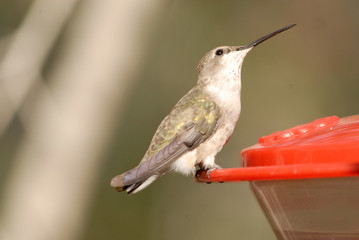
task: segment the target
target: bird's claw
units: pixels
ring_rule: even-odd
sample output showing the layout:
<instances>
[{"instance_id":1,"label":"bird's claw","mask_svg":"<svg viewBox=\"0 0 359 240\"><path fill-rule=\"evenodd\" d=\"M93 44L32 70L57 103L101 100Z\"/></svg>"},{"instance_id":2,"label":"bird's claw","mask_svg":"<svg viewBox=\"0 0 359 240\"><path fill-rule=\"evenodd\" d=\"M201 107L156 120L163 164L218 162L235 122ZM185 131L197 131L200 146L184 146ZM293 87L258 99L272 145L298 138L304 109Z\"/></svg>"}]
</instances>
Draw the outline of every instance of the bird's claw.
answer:
<instances>
[{"instance_id":1,"label":"bird's claw","mask_svg":"<svg viewBox=\"0 0 359 240\"><path fill-rule=\"evenodd\" d=\"M198 169L197 170L194 177L195 179L195 181L199 182L206 182L208 184L213 183L210 180L211 178L210 179L210 175L214 170L219 169L223 169L218 165L213 166L215 167L208 169L204 169L206 168L201 167ZM210 181L202 181L204 180L201 181L201 176L203 171L206 171L207 180L208 180Z\"/></svg>"},{"instance_id":2,"label":"bird's claw","mask_svg":"<svg viewBox=\"0 0 359 240\"><path fill-rule=\"evenodd\" d=\"M210 179L210 176L211 172L214 172L212 171L218 169L216 168L211 168L213 169L208 169L206 173L207 174L207 178Z\"/></svg>"}]
</instances>

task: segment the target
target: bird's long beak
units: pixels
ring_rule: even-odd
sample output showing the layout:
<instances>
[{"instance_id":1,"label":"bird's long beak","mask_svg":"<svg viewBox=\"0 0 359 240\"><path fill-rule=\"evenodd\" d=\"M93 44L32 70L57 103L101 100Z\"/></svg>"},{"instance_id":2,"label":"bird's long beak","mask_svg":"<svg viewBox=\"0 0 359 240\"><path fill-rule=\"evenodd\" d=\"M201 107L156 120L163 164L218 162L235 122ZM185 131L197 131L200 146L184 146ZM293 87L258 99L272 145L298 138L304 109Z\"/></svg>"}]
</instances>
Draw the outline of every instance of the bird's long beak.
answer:
<instances>
[{"instance_id":1,"label":"bird's long beak","mask_svg":"<svg viewBox=\"0 0 359 240\"><path fill-rule=\"evenodd\" d=\"M254 47L268 39L278 34L291 28L295 26L297 24L291 24L291 25L284 27L278 30L266 35L262 37L250 44L246 46L238 47L236 50L238 51L251 48Z\"/></svg>"}]
</instances>

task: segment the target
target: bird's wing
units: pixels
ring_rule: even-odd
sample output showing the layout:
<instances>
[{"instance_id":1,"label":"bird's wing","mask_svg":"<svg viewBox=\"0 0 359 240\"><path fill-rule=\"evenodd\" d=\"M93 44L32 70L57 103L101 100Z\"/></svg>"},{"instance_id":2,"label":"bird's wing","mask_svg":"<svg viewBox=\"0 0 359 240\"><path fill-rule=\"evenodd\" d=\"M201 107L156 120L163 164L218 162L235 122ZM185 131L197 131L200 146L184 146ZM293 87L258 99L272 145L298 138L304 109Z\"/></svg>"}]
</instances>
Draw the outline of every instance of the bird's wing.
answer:
<instances>
[{"instance_id":1,"label":"bird's wing","mask_svg":"<svg viewBox=\"0 0 359 240\"><path fill-rule=\"evenodd\" d=\"M212 136L215 131L216 131L221 113L220 109L216 103L210 100L209 96L197 88L194 88L178 102L170 114L162 122L158 128L144 157L140 164L135 168L127 172L123 177L123 182L125 186L137 183L146 179L153 175L162 175L172 163L184 154L192 150Z\"/></svg>"}]
</instances>

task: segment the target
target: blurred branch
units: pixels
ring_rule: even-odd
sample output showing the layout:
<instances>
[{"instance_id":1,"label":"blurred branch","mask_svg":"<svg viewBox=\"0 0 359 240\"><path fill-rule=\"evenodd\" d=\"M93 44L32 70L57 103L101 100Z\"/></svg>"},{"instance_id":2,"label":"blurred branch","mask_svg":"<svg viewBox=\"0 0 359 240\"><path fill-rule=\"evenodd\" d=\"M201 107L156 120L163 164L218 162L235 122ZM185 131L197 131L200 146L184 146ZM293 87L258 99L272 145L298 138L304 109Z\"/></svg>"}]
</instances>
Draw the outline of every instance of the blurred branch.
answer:
<instances>
[{"instance_id":1,"label":"blurred branch","mask_svg":"<svg viewBox=\"0 0 359 240\"><path fill-rule=\"evenodd\" d=\"M50 86L42 85L33 105L21 116L25 126L27 135L20 147L14 169L6 185L0 221L0 239L25 240L75 239L80 232L85 218L86 208L92 193L99 167L99 160L114 124L113 119L114 112L120 107L130 86L130 78L135 74L146 47L145 38L150 18L154 17L161 4L161 0L131 1L100 1L93 0L82 3L74 21L66 35L66 44L57 64L50 76Z\"/></svg>"},{"instance_id":2,"label":"blurred branch","mask_svg":"<svg viewBox=\"0 0 359 240\"><path fill-rule=\"evenodd\" d=\"M19 108L30 89L37 83L40 83L40 73L45 61L65 22L74 7L76 0L58 1L37 0L33 4L23 21L22 25L16 32L13 40L10 45L5 56L2 60L0 66L0 108L2 111L0 118L0 137Z\"/></svg>"}]
</instances>

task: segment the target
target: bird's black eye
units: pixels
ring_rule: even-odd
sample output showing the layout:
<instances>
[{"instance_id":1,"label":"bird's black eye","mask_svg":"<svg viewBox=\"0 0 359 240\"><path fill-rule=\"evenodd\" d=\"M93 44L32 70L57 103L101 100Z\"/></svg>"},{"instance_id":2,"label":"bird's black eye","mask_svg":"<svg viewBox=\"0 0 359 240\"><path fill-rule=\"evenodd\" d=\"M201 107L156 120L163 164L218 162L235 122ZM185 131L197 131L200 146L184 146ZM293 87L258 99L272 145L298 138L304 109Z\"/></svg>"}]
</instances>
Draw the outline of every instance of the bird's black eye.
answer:
<instances>
[{"instance_id":1,"label":"bird's black eye","mask_svg":"<svg viewBox=\"0 0 359 240\"><path fill-rule=\"evenodd\" d=\"M218 54L218 56L223 54L224 53L222 49L218 49L215 53L217 56Z\"/></svg>"}]
</instances>

